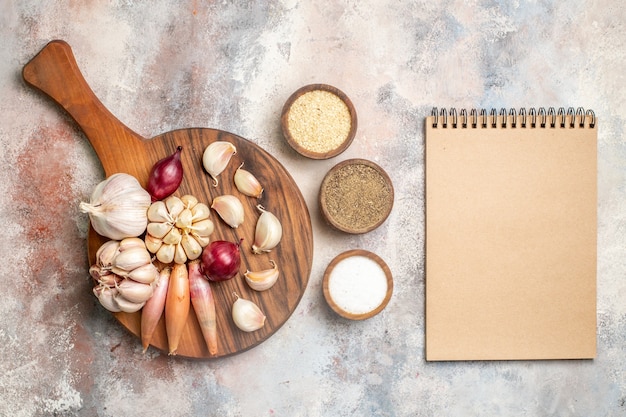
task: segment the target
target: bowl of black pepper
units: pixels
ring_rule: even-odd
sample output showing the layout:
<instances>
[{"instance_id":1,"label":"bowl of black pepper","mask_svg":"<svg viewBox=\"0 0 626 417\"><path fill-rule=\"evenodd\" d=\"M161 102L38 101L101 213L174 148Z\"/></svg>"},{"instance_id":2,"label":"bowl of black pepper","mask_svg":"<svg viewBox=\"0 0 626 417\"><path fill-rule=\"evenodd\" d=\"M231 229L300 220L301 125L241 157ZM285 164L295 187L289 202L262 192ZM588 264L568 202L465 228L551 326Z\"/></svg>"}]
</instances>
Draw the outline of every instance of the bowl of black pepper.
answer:
<instances>
[{"instance_id":1,"label":"bowl of black pepper","mask_svg":"<svg viewBox=\"0 0 626 417\"><path fill-rule=\"evenodd\" d=\"M379 227L387 218L392 210L394 199L394 191L392 181L386 172L374 162L364 159L355 158L342 161L330 169L322 181L319 192L319 205L322 216L327 223L336 229L347 233L356 234L366 233Z\"/></svg>"},{"instance_id":2,"label":"bowl of black pepper","mask_svg":"<svg viewBox=\"0 0 626 417\"><path fill-rule=\"evenodd\" d=\"M337 88L327 84L311 84L300 88L291 95L283 106L281 117L281 125L284 137L288 143L295 151L304 156L313 159L327 159L337 156L350 146L355 136L357 128L357 118L355 109L353 104L346 94Z\"/></svg>"}]
</instances>

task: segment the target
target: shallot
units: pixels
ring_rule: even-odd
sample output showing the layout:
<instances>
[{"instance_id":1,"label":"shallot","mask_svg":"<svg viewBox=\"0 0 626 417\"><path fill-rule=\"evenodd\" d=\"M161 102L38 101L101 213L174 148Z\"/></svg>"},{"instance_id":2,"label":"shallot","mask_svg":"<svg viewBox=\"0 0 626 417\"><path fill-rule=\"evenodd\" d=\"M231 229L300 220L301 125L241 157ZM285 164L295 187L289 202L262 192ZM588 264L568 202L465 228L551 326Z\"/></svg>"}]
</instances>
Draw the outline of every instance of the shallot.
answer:
<instances>
[{"instance_id":1,"label":"shallot","mask_svg":"<svg viewBox=\"0 0 626 417\"><path fill-rule=\"evenodd\" d=\"M190 309L190 291L187 267L185 264L174 264L170 276L166 298L165 307L165 316L166 332L168 340L169 354L176 355L179 343L186 325Z\"/></svg>"},{"instance_id":2,"label":"shallot","mask_svg":"<svg viewBox=\"0 0 626 417\"><path fill-rule=\"evenodd\" d=\"M172 268L166 267L159 272L158 280L152 297L147 301L142 310L141 317L141 339L144 353L148 348L155 330L162 314L164 311L169 280Z\"/></svg>"},{"instance_id":3,"label":"shallot","mask_svg":"<svg viewBox=\"0 0 626 417\"><path fill-rule=\"evenodd\" d=\"M151 196L152 202L164 199L172 194L177 190L181 183L183 178L183 169L180 157L181 156L182 146L178 146L175 152L171 155L162 159L155 163L150 173L147 185L147 190Z\"/></svg>"},{"instance_id":4,"label":"shallot","mask_svg":"<svg viewBox=\"0 0 626 417\"><path fill-rule=\"evenodd\" d=\"M211 285L202 275L199 259L188 263L188 273L190 285L190 295L192 306L196 315L204 339L210 354L217 355L217 338L216 315L216 307Z\"/></svg>"}]
</instances>

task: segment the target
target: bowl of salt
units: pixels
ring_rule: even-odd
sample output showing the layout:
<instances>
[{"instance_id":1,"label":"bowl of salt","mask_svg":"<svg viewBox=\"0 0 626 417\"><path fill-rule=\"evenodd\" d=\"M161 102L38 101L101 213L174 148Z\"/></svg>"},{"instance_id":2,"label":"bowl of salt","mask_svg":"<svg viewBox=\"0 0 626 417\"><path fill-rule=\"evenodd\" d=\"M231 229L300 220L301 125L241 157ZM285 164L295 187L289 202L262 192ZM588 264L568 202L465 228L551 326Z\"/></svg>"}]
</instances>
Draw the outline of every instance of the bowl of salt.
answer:
<instances>
[{"instance_id":1,"label":"bowl of salt","mask_svg":"<svg viewBox=\"0 0 626 417\"><path fill-rule=\"evenodd\" d=\"M353 320L363 320L373 317L385 308L391 298L393 290L393 280L391 272L388 266L380 257L373 253L362 249L355 249L341 253L330 262L324 274L322 286L325 299L332 310L342 317Z\"/></svg>"}]
</instances>

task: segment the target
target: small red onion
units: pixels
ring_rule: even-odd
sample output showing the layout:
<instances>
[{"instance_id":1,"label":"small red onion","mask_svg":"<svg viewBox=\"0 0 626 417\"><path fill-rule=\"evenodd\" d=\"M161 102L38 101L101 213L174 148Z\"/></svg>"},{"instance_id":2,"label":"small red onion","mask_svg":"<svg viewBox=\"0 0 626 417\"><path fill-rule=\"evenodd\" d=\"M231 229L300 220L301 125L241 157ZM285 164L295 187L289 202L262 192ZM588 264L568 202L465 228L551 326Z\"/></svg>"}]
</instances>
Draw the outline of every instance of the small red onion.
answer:
<instances>
[{"instance_id":1,"label":"small red onion","mask_svg":"<svg viewBox=\"0 0 626 417\"><path fill-rule=\"evenodd\" d=\"M241 261L240 256L240 247L241 239L239 243L234 243L227 241L214 241L205 247L201 256L201 261L202 273L208 280L215 281L223 281L231 279L238 273Z\"/></svg>"},{"instance_id":2,"label":"small red onion","mask_svg":"<svg viewBox=\"0 0 626 417\"><path fill-rule=\"evenodd\" d=\"M183 176L183 169L180 157L182 146L178 146L176 150L173 154L158 161L153 167L150 174L147 186L147 190L152 198L152 202L166 198L175 192L181 184Z\"/></svg>"}]
</instances>

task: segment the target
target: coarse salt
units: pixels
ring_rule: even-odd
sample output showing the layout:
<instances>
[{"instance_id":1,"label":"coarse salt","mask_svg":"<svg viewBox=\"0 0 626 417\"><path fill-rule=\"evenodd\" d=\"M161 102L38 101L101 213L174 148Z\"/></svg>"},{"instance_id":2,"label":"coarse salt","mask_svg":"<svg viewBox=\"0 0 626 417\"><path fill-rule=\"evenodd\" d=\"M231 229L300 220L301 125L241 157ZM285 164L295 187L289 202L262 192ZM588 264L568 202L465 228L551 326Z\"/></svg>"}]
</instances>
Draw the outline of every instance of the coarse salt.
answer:
<instances>
[{"instance_id":1,"label":"coarse salt","mask_svg":"<svg viewBox=\"0 0 626 417\"><path fill-rule=\"evenodd\" d=\"M333 300L340 309L352 314L364 314L374 310L384 302L388 287L386 273L378 263L364 256L350 256L337 263L331 272L328 283L328 290Z\"/></svg>"}]
</instances>

